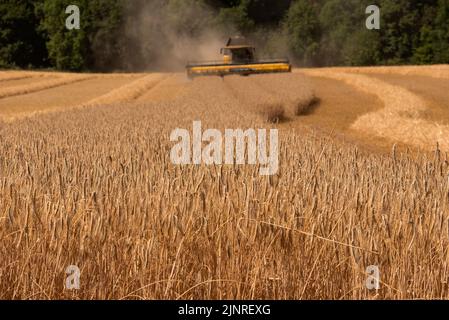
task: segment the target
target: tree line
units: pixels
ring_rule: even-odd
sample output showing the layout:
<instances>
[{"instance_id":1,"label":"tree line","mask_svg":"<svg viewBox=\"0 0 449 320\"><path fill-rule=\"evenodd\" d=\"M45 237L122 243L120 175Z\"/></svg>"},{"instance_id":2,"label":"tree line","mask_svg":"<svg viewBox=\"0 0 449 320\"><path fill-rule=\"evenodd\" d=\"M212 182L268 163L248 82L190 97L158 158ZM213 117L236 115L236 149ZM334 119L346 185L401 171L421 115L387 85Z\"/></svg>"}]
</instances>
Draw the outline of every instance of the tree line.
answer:
<instances>
[{"instance_id":1,"label":"tree line","mask_svg":"<svg viewBox=\"0 0 449 320\"><path fill-rule=\"evenodd\" d=\"M0 8L0 68L49 68L61 70L80 71L137 70L144 68L155 68L168 65L172 54L182 60L182 52L176 52L178 43L190 39L207 38L207 33L223 38L238 33L246 36L257 45L259 53L266 56L289 56L294 63L301 66L384 65L449 63L449 0L266 0L32 0L1 0ZM78 5L81 13L81 29L69 31L64 24L67 17L65 10L68 5ZM365 25L367 17L366 6L376 4L380 9L380 30L368 30Z\"/></svg>"}]
</instances>

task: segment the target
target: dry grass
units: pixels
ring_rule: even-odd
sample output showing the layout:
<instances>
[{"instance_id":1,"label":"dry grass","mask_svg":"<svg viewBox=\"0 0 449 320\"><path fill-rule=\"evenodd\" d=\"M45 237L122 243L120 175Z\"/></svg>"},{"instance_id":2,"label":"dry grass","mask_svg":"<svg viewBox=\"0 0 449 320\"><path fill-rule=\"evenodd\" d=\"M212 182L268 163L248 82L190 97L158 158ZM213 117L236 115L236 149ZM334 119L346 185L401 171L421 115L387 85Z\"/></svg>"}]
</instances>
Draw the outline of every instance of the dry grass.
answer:
<instances>
[{"instance_id":1,"label":"dry grass","mask_svg":"<svg viewBox=\"0 0 449 320\"><path fill-rule=\"evenodd\" d=\"M394 149L390 155L360 152L356 147L299 126L294 130L283 130L284 124L270 124L257 113L261 105L257 98L286 106L293 100L269 92L252 78L196 79L186 88L185 93L168 102L119 104L86 108L42 115L0 125L0 299L340 299L388 299L449 298L447 281L449 237L449 159L441 151L420 155L397 154ZM201 120L204 128L280 128L280 171L275 177L261 177L257 166L175 166L171 164L169 134L174 128L191 128L193 120ZM81 268L81 290L64 291L65 270L71 264ZM376 293L365 289L366 266L378 265L381 273L381 289ZM152 80L149 76L138 83L138 88L116 92L103 101L134 99ZM417 104L410 115L420 115L420 102L400 91L399 100ZM393 89L374 82L374 87L387 93ZM356 77L350 79L363 87L368 79ZM392 112L408 110L397 106Z\"/></svg>"}]
</instances>

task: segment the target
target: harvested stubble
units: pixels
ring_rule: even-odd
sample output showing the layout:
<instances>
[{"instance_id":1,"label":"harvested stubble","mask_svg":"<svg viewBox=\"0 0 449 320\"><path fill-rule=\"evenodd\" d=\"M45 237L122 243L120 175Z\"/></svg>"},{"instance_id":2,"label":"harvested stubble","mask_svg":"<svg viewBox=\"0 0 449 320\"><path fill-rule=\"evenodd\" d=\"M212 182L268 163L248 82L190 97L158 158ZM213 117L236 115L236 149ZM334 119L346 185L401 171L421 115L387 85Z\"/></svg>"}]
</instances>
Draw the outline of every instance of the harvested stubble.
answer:
<instances>
[{"instance_id":1,"label":"harvested stubble","mask_svg":"<svg viewBox=\"0 0 449 320\"><path fill-rule=\"evenodd\" d=\"M338 71L338 72L361 73L375 73L403 75L416 76L426 76L441 79L449 79L449 65L428 65L424 66L409 66L367 67L347 67L325 68L321 69L321 72L333 72ZM299 72L296 69L295 72Z\"/></svg>"},{"instance_id":2,"label":"harvested stubble","mask_svg":"<svg viewBox=\"0 0 449 320\"><path fill-rule=\"evenodd\" d=\"M28 74L18 73L11 73L1 74L0 72L0 82L1 82L24 79L28 78L32 78L32 75Z\"/></svg>"},{"instance_id":3,"label":"harvested stubble","mask_svg":"<svg viewBox=\"0 0 449 320\"><path fill-rule=\"evenodd\" d=\"M28 94L0 99L0 114L10 121L20 118L31 116L42 113L63 111L72 108L79 107L89 101L130 83L139 76L132 77L128 76L119 77L111 75L100 75L96 77L68 85L44 90Z\"/></svg>"},{"instance_id":4,"label":"harvested stubble","mask_svg":"<svg viewBox=\"0 0 449 320\"><path fill-rule=\"evenodd\" d=\"M369 113L358 118L352 126L352 128L372 134L381 137L390 139L426 149L434 149L437 144L445 151L449 151L449 126L439 124L422 119L422 116L425 112L427 108L425 101L420 97L406 89L365 75L344 73L333 70L325 72L320 70L316 71L308 71L308 74L322 76L337 79L345 82L365 92L375 94L383 103L385 107L377 112Z\"/></svg>"},{"instance_id":5,"label":"harvested stubble","mask_svg":"<svg viewBox=\"0 0 449 320\"><path fill-rule=\"evenodd\" d=\"M153 73L141 78L136 80L129 84L114 90L104 95L94 99L83 105L88 106L95 106L116 103L123 103L130 102L136 99L142 95L162 81L165 77L163 74Z\"/></svg>"},{"instance_id":6,"label":"harvested stubble","mask_svg":"<svg viewBox=\"0 0 449 320\"><path fill-rule=\"evenodd\" d=\"M137 99L137 101L142 102L150 102L171 101L179 98L185 95L186 90L190 84L190 83L185 74L175 73L177 74L172 74L162 81L155 87L147 92Z\"/></svg>"},{"instance_id":7,"label":"harvested stubble","mask_svg":"<svg viewBox=\"0 0 449 320\"><path fill-rule=\"evenodd\" d=\"M44 81L39 82L20 86L4 88L0 89L0 99L2 98L9 97L31 93L43 90L61 86L93 78L93 75L71 74L61 74L55 79L51 79Z\"/></svg>"},{"instance_id":8,"label":"harvested stubble","mask_svg":"<svg viewBox=\"0 0 449 320\"><path fill-rule=\"evenodd\" d=\"M202 120L205 128L267 126L251 110L243 109L225 89L221 80L201 80L193 83L188 98L167 104L121 105L83 109L57 114L49 114L4 125L0 132L0 293L0 299L108 298L145 299L268 299L449 298L447 279L449 236L449 169L447 160L440 152L431 157L385 156L360 153L356 148L306 131L280 134L280 173L273 177L259 177L257 166L173 166L169 159L170 149L169 134L175 127L189 128L193 120ZM81 290L64 291L65 270L71 264L81 268ZM365 289L366 266L378 265L381 273L381 289L375 293Z\"/></svg>"},{"instance_id":9,"label":"harvested stubble","mask_svg":"<svg viewBox=\"0 0 449 320\"><path fill-rule=\"evenodd\" d=\"M44 81L42 77L23 77L21 78L13 79L5 81L1 81L0 86L2 89L20 86L26 86L32 84L38 83ZM57 77L58 76L54 76L50 78L56 79ZM51 77L47 76L46 78L47 80Z\"/></svg>"},{"instance_id":10,"label":"harvested stubble","mask_svg":"<svg viewBox=\"0 0 449 320\"><path fill-rule=\"evenodd\" d=\"M30 78L37 77L45 77L50 76L51 78L54 74L47 72L37 72L17 71L2 71L4 72L0 72L0 82Z\"/></svg>"},{"instance_id":11,"label":"harvested stubble","mask_svg":"<svg viewBox=\"0 0 449 320\"><path fill-rule=\"evenodd\" d=\"M424 120L433 121L442 124L449 125L449 82L441 79L424 76L415 76L393 74L373 73L369 73L370 76L390 84L402 87L417 95L423 99L427 107L421 116Z\"/></svg>"}]
</instances>

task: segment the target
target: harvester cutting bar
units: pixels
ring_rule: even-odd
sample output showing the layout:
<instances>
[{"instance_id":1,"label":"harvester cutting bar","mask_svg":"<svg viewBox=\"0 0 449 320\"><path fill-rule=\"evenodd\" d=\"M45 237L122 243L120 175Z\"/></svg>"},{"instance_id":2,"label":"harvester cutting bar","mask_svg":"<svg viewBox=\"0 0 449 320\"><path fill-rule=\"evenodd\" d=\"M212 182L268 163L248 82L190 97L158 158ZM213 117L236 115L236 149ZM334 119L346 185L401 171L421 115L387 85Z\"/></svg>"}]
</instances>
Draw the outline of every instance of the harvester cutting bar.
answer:
<instances>
[{"instance_id":1,"label":"harvester cutting bar","mask_svg":"<svg viewBox=\"0 0 449 320\"><path fill-rule=\"evenodd\" d=\"M235 75L235 74L247 76L252 74L273 73L291 72L291 66L288 59L279 60L263 59L265 60L260 60L236 63L235 62L229 63L225 63L216 61L200 62L190 62L186 67L188 76L192 78L198 76L218 76Z\"/></svg>"}]
</instances>

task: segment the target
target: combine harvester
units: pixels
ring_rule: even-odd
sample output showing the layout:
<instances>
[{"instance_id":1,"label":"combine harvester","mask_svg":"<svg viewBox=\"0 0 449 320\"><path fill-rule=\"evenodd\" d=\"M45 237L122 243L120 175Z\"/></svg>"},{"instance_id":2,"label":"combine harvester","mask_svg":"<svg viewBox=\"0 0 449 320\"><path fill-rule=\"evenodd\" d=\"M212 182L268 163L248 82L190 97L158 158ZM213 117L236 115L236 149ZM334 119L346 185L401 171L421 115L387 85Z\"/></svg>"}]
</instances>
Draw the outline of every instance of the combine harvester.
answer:
<instances>
[{"instance_id":1,"label":"combine harvester","mask_svg":"<svg viewBox=\"0 0 449 320\"><path fill-rule=\"evenodd\" d=\"M188 77L191 79L198 76L218 76L223 77L227 75L236 75L248 76L252 74L280 73L291 72L292 67L288 59L267 59L259 60L255 58L255 48L247 44L245 38L241 37L235 37L229 39L225 47L221 49L220 53L223 55L223 61L189 62L186 67Z\"/></svg>"}]
</instances>

